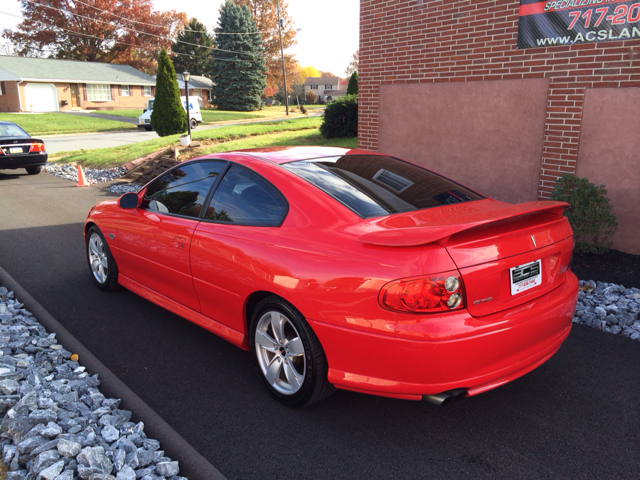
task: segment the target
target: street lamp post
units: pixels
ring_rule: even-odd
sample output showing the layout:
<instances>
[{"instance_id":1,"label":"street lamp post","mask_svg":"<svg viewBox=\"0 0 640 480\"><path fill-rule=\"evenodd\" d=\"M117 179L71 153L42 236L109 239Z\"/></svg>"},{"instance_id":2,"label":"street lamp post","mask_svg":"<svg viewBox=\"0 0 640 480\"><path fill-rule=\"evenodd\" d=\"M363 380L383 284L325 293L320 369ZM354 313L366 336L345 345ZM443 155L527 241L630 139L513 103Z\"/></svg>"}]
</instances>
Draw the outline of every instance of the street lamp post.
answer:
<instances>
[{"instance_id":1,"label":"street lamp post","mask_svg":"<svg viewBox=\"0 0 640 480\"><path fill-rule=\"evenodd\" d=\"M284 89L285 103L286 114L288 117L288 98L286 82L285 64L284 59L282 37L282 31L281 33L282 25L282 21L280 17L279 4L279 0L277 0L278 29L279 33L280 44L281 50L281 56L283 76L283 85Z\"/></svg>"},{"instance_id":2,"label":"street lamp post","mask_svg":"<svg viewBox=\"0 0 640 480\"><path fill-rule=\"evenodd\" d=\"M188 133L189 143L191 140L191 125L190 116L189 99L188 86L188 82L190 79L190 74L187 70L182 74L185 87L186 103L186 107L188 127Z\"/></svg>"}]
</instances>

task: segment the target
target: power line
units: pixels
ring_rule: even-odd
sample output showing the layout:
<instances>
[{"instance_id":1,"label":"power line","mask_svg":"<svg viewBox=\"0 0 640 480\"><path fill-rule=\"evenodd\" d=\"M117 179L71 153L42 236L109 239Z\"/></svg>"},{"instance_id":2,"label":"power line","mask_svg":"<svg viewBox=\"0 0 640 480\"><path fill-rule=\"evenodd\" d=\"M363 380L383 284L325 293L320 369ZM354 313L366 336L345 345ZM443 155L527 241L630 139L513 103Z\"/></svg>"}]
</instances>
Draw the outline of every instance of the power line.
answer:
<instances>
[{"instance_id":1,"label":"power line","mask_svg":"<svg viewBox=\"0 0 640 480\"><path fill-rule=\"evenodd\" d=\"M53 7L39 3L33 0L26 0L35 5L54 10L77 17L86 19L92 21L97 21L96 19L54 7ZM214 47L208 47L188 42L180 41L176 40L176 43L181 43L186 45L195 46L199 48L203 48L215 51L219 51L229 53L247 55L254 57L256 56L247 52L240 52L221 49ZM171 38L165 37L147 32L143 32L117 24L114 21L113 26L120 28L144 35L147 35L159 38L165 40L171 40Z\"/></svg>"},{"instance_id":2,"label":"power line","mask_svg":"<svg viewBox=\"0 0 640 480\"><path fill-rule=\"evenodd\" d=\"M81 1L82 0L74 0L75 3L79 3L94 9L102 13L108 14L124 20L138 24L150 26L158 26L153 24L142 22L117 15L113 13L99 8ZM256 33L273 33L268 31L259 31L255 32L224 32L218 34L229 35L250 35ZM200 33L208 33L200 30L195 30L184 26L182 30Z\"/></svg>"},{"instance_id":3,"label":"power line","mask_svg":"<svg viewBox=\"0 0 640 480\"><path fill-rule=\"evenodd\" d=\"M107 39L88 34L75 31L59 27L59 31L60 30L77 35L83 36L100 40L105 41ZM112 43L115 44L130 46L137 48L146 49L138 45L128 43L116 40L107 40ZM8 12L0 11L0 13L17 18L21 19L26 20L25 18L20 16L9 13ZM172 55L177 55L195 58L194 55L171 52ZM227 61L232 62L237 60L231 59L225 59L217 58L217 60L223 61ZM37 20L33 22L45 26L44 22Z\"/></svg>"}]
</instances>

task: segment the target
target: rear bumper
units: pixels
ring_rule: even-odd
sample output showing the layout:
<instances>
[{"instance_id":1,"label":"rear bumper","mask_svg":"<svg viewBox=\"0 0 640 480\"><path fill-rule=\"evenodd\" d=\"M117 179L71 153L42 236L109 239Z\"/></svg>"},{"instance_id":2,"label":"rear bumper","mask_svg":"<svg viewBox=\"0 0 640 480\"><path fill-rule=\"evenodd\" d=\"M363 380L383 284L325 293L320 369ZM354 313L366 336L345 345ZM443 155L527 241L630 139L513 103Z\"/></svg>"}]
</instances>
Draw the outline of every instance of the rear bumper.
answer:
<instances>
[{"instance_id":1,"label":"rear bumper","mask_svg":"<svg viewBox=\"0 0 640 480\"><path fill-rule=\"evenodd\" d=\"M578 292L578 279L569 271L566 280L562 286L531 302L499 313L478 318L472 317L467 312L441 317L442 322L452 322L463 327L464 335L453 335L449 324L439 336L432 317L421 324L422 316L416 316L411 325L398 324L395 337L369 334L310 321L325 350L329 365L328 380L338 388L391 397L420 400L424 396L460 388L467 389L470 396L498 387L523 375L550 359L570 333ZM412 338L401 329L405 328L410 331ZM424 335L419 335L421 327L425 329Z\"/></svg>"},{"instance_id":2,"label":"rear bumper","mask_svg":"<svg viewBox=\"0 0 640 480\"><path fill-rule=\"evenodd\" d=\"M48 154L40 155L42 154L35 154L31 155L10 156L6 155L0 156L0 169L12 169L21 168L44 165L47 163L48 158Z\"/></svg>"}]
</instances>

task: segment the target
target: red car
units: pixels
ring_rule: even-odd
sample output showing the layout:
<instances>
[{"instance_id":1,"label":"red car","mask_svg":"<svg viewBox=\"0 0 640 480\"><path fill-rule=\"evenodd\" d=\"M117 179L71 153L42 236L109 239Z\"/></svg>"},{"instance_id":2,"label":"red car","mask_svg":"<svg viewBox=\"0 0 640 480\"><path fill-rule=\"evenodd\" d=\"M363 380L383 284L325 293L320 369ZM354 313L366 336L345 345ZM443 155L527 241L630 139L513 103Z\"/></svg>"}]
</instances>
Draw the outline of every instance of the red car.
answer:
<instances>
[{"instance_id":1,"label":"red car","mask_svg":"<svg viewBox=\"0 0 640 480\"><path fill-rule=\"evenodd\" d=\"M572 230L562 213L568 204L548 201L511 204L495 201L423 167L390 156L367 151L317 147L280 147L209 155L180 164L149 183L143 190L95 205L89 213L84 227L88 261L95 284L106 292L122 286L251 352L261 377L273 397L290 406L304 406L325 398L337 388L403 399L426 400L439 404L492 389L527 373L549 359L569 335L578 293L578 280L570 270L573 243Z\"/></svg>"}]
</instances>

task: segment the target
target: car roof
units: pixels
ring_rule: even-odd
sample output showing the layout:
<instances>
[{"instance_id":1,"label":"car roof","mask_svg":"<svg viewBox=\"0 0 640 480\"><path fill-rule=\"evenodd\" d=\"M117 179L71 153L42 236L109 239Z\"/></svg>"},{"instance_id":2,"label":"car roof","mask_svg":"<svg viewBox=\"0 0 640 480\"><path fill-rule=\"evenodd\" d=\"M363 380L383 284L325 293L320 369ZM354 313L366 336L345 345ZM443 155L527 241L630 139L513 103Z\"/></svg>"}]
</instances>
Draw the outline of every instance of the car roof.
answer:
<instances>
[{"instance_id":1,"label":"car roof","mask_svg":"<svg viewBox=\"0 0 640 480\"><path fill-rule=\"evenodd\" d=\"M239 150L217 154L209 155L206 157L213 157L231 159L238 156L248 156L265 160L278 164L281 164L295 161L312 159L326 157L360 154L373 155L383 155L376 152L372 152L364 150L335 147L311 146L280 146L276 147L259 148Z\"/></svg>"}]
</instances>

